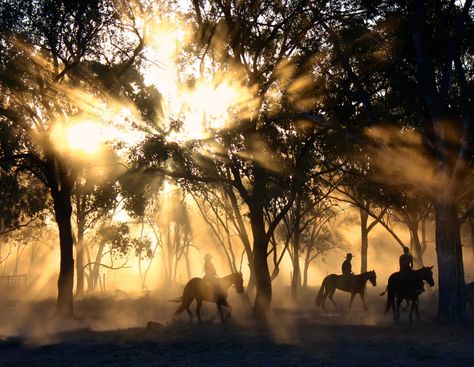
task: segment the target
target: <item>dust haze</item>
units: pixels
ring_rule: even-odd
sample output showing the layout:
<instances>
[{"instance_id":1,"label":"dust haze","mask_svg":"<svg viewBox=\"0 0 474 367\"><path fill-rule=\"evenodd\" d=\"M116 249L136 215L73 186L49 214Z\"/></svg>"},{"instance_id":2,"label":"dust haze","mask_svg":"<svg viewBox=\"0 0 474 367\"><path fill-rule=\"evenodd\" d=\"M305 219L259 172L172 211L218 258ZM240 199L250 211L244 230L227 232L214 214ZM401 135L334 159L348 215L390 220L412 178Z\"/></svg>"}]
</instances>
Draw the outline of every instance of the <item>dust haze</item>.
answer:
<instances>
[{"instance_id":1,"label":"dust haze","mask_svg":"<svg viewBox=\"0 0 474 367\"><path fill-rule=\"evenodd\" d=\"M190 278L203 276L203 257L210 253L219 277L232 272L225 249L215 239L215 235L202 217L193 198L182 194L178 188L167 184L165 190L171 202L162 204L156 228L138 223L130 218L118 217L131 225L130 235L156 238L151 257L137 257L133 252L124 255L111 252L100 259L103 263L94 289L91 282L82 297L76 299L75 306L76 319L66 322L57 320L54 316L56 289L55 283L58 273L59 252L55 244L56 232L54 223L32 230L34 234L26 240L12 236L2 243L1 284L2 291L1 334L5 336L16 336L28 339L33 343L51 343L62 332L80 329L100 331L145 327L149 320L170 328L187 324L187 315L173 316L177 306L169 301L180 296L184 286ZM297 326L303 320L317 318L319 324L385 325L391 323L391 318L382 314L386 298L378 296L386 288L388 276L398 270L398 258L402 250L397 242L380 227L370 233L370 245L368 253L369 269L377 272L377 286L366 285L369 313L364 313L360 301L356 297L351 314L348 309L349 293L336 292L337 311L329 303L327 315L316 308L314 300L322 280L327 274L338 273L347 252L354 253L353 272L360 273L360 235L356 209L348 207L337 220L336 229L340 234L341 243L318 257L309 267L307 287L301 288L297 302L291 301L290 290L292 263L288 256L283 257L278 275L273 281L272 310L268 320L269 335L277 341L284 343L298 343L300 330ZM177 196L181 198L179 204L186 206L192 236L187 254L176 261L177 249L172 247L180 238L174 238L176 231L167 232ZM239 295L231 288L229 292L229 302L233 308L232 323L252 328L251 306L254 294ZM425 321L434 318L437 287L427 288L421 299ZM427 238L428 246L423 258L424 264L436 266L433 229L429 228ZM205 323L220 323L214 303L205 303L202 312ZM396 230L402 240L409 244L409 234L400 224ZM245 258L241 259L245 286L250 278ZM472 269L473 257L468 253L466 257L466 269ZM92 242L87 244L92 252L97 244ZM156 237L157 229L165 232ZM472 275L468 271L466 278L471 279ZM235 238L234 248L239 248ZM190 308L195 313L195 303ZM237 252L237 264L241 258Z\"/></svg>"}]
</instances>

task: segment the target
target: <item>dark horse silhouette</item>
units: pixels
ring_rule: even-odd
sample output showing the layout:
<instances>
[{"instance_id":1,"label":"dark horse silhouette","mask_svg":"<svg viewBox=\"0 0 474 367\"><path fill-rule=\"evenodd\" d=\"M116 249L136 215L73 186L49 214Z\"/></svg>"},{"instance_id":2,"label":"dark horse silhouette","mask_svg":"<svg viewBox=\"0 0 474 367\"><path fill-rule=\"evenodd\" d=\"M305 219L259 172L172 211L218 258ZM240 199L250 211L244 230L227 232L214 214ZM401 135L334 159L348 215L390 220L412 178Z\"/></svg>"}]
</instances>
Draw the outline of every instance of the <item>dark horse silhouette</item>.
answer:
<instances>
[{"instance_id":1,"label":"dark horse silhouette","mask_svg":"<svg viewBox=\"0 0 474 367\"><path fill-rule=\"evenodd\" d=\"M432 267L426 267L413 271L413 276L409 277L405 276L399 272L394 273L389 277L387 286L385 290L381 295L382 297L387 292L387 302L385 312L386 314L392 308L395 322L398 322L400 315L400 305L405 298L409 304L411 301L411 307L409 316L409 320L411 323L413 313L415 312L418 319L420 318L418 308L419 301L418 298L420 293L418 285L421 282L426 281L431 287L434 286L433 274Z\"/></svg>"},{"instance_id":2,"label":"dark horse silhouette","mask_svg":"<svg viewBox=\"0 0 474 367\"><path fill-rule=\"evenodd\" d=\"M374 270L357 275L353 275L351 280L349 282L346 276L334 274L331 274L325 277L322 283L316 298L316 306L321 306L325 311L325 300L328 296L336 308L338 307L332 297L337 289L351 293L349 308L351 308L354 297L359 294L365 310L368 310L364 299L365 287L366 282L370 281L374 287L376 284L376 274Z\"/></svg>"},{"instance_id":3,"label":"dark horse silhouette","mask_svg":"<svg viewBox=\"0 0 474 367\"><path fill-rule=\"evenodd\" d=\"M231 274L222 278L217 278L210 280L199 278L194 278L189 281L184 288L182 297L172 301L175 302L181 302L181 304L175 312L175 316L185 311L186 309L190 317L190 321L192 321L193 315L189 307L194 299L197 301L196 313L199 321L201 323L200 309L203 301L212 302L216 303L222 322L225 323L222 306L229 308L229 318L231 313L231 307L227 302L227 291L230 286L233 285L238 293L243 293L244 290L242 272Z\"/></svg>"}]
</instances>

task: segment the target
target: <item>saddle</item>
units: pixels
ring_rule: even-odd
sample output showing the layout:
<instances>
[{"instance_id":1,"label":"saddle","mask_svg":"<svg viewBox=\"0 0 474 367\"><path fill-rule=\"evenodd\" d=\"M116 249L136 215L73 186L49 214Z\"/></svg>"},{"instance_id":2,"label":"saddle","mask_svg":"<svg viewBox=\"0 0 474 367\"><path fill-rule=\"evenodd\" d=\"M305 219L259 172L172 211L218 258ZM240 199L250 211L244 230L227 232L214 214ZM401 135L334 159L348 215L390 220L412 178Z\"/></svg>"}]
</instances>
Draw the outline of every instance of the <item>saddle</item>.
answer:
<instances>
[{"instance_id":1,"label":"saddle","mask_svg":"<svg viewBox=\"0 0 474 367\"><path fill-rule=\"evenodd\" d=\"M355 275L353 274L343 274L341 275L342 279L341 290L348 291L350 291L352 287L353 282L355 279Z\"/></svg>"},{"instance_id":2,"label":"saddle","mask_svg":"<svg viewBox=\"0 0 474 367\"><path fill-rule=\"evenodd\" d=\"M217 278L204 277L205 291L210 294L215 294L216 298L222 297L223 293L221 288L217 280Z\"/></svg>"},{"instance_id":3,"label":"saddle","mask_svg":"<svg viewBox=\"0 0 474 367\"><path fill-rule=\"evenodd\" d=\"M399 276L400 282L405 283L407 288L412 293L416 296L417 296L425 291L423 281L417 279L413 270L409 269L406 269L399 271Z\"/></svg>"}]
</instances>

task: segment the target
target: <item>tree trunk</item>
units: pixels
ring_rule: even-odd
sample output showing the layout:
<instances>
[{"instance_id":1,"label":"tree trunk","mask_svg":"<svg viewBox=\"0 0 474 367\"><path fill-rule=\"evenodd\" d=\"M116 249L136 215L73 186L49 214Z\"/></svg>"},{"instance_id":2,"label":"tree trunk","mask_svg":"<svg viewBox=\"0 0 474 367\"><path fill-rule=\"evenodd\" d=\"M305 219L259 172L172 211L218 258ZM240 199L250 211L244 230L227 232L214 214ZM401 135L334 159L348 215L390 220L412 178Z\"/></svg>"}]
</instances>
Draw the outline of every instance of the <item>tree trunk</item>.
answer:
<instances>
[{"instance_id":1,"label":"tree trunk","mask_svg":"<svg viewBox=\"0 0 474 367\"><path fill-rule=\"evenodd\" d=\"M84 244L82 236L78 236L78 241L76 244L76 273L77 277L76 284L76 297L82 297L84 293L84 277L85 279L84 272Z\"/></svg>"},{"instance_id":2,"label":"tree trunk","mask_svg":"<svg viewBox=\"0 0 474 367\"><path fill-rule=\"evenodd\" d=\"M84 280L85 276L84 265L84 242L85 222L84 218L82 213L81 213L79 200L78 199L77 212L77 242L75 243L76 251L76 274L77 278L76 283L76 297L82 297L84 293Z\"/></svg>"},{"instance_id":3,"label":"tree trunk","mask_svg":"<svg viewBox=\"0 0 474 367\"><path fill-rule=\"evenodd\" d=\"M471 216L468 221L469 222L470 238L470 245L472 253L474 254L474 220Z\"/></svg>"},{"instance_id":4,"label":"tree trunk","mask_svg":"<svg viewBox=\"0 0 474 367\"><path fill-rule=\"evenodd\" d=\"M186 248L184 253L185 261L187 275L187 279L191 279L192 275L191 274L191 267L189 255L189 244Z\"/></svg>"},{"instance_id":5,"label":"tree trunk","mask_svg":"<svg viewBox=\"0 0 474 367\"><path fill-rule=\"evenodd\" d=\"M73 317L73 297L74 275L73 240L72 236L71 217L72 209L70 191L64 187L60 190L52 190L52 194L54 203L55 216L59 231L60 243L60 271L58 281L58 295L56 311L56 315L60 317Z\"/></svg>"},{"instance_id":6,"label":"tree trunk","mask_svg":"<svg viewBox=\"0 0 474 367\"><path fill-rule=\"evenodd\" d=\"M301 202L300 195L297 195L296 200L295 216L293 238L293 256L292 260L293 266L293 271L291 285L291 294L292 300L297 300L297 295L298 289L301 285L301 273L299 259L300 235L300 218Z\"/></svg>"},{"instance_id":7,"label":"tree trunk","mask_svg":"<svg viewBox=\"0 0 474 367\"><path fill-rule=\"evenodd\" d=\"M308 272L310 263L311 255L311 250L308 248L306 252L305 260L304 264L303 277L303 288L305 289L307 288Z\"/></svg>"},{"instance_id":8,"label":"tree trunk","mask_svg":"<svg viewBox=\"0 0 474 367\"><path fill-rule=\"evenodd\" d=\"M421 221L421 250L422 256L425 252L427 247L426 230L426 218L423 218Z\"/></svg>"},{"instance_id":9,"label":"tree trunk","mask_svg":"<svg viewBox=\"0 0 474 367\"><path fill-rule=\"evenodd\" d=\"M435 212L436 234L436 247L438 263L439 283L439 294L438 319L442 321L459 322L464 320L465 312L465 285L460 231L460 227L457 215L456 206L452 200L445 199L434 202Z\"/></svg>"},{"instance_id":10,"label":"tree trunk","mask_svg":"<svg viewBox=\"0 0 474 367\"><path fill-rule=\"evenodd\" d=\"M411 249L414 254L414 258L415 262L418 267L423 267L423 262L422 255L423 257L422 247L419 236L418 235L418 223L414 222L410 223L408 223L408 226L410 234L410 245Z\"/></svg>"},{"instance_id":11,"label":"tree trunk","mask_svg":"<svg viewBox=\"0 0 474 367\"><path fill-rule=\"evenodd\" d=\"M248 237L246 228L240 211L240 207L232 187L229 187L226 191L231 203L233 210L234 216L236 220L238 227L239 236L244 246L248 261L248 265L250 274L248 283L247 287L247 291L250 295L253 291L255 286L254 262L254 258L249 238Z\"/></svg>"},{"instance_id":12,"label":"tree trunk","mask_svg":"<svg viewBox=\"0 0 474 367\"><path fill-rule=\"evenodd\" d=\"M253 292L256 286L255 276L254 261L254 257L253 252L247 253L249 271L250 273L249 279L247 287L247 291L250 295Z\"/></svg>"},{"instance_id":13,"label":"tree trunk","mask_svg":"<svg viewBox=\"0 0 474 367\"><path fill-rule=\"evenodd\" d=\"M254 242L253 247L256 288L256 293L253 314L257 319L264 319L268 314L270 307L272 292L270 273L267 260L268 240L265 230L265 225L263 217L263 208L258 204L251 209L250 218Z\"/></svg>"},{"instance_id":14,"label":"tree trunk","mask_svg":"<svg viewBox=\"0 0 474 367\"><path fill-rule=\"evenodd\" d=\"M366 211L362 209L359 209L360 217L361 239L361 273L367 272L367 268L368 262L367 263L368 249L368 235L369 231L367 227L368 219L368 215Z\"/></svg>"}]
</instances>

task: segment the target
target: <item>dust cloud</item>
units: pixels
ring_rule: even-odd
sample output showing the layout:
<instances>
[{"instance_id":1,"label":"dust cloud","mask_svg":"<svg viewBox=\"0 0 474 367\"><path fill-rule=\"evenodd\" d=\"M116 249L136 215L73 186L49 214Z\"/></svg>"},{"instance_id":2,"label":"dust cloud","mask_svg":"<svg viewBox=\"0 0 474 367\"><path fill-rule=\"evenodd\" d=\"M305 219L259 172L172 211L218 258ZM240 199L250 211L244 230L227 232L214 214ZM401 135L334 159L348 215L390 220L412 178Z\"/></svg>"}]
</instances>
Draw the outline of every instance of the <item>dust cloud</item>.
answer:
<instances>
[{"instance_id":1,"label":"dust cloud","mask_svg":"<svg viewBox=\"0 0 474 367\"><path fill-rule=\"evenodd\" d=\"M192 236L185 256L166 246L178 241L176 234L177 223L157 219L155 231L163 231L161 246L150 228L144 227L145 235L154 238L156 249L151 258L138 257L132 252L124 256L115 256L112 251L101 259L105 266L101 268L94 288L87 278L93 274L86 271L86 285L84 295L75 299L75 320L59 321L54 316L56 290L56 281L58 274L59 254L54 223L50 223L31 240L22 242L12 237L2 243L1 286L3 296L0 302L0 334L4 336L16 336L29 340L33 343L52 343L65 331L82 329L96 331L144 328L150 320L168 328L187 323L186 313L174 318L177 303L168 302L181 296L183 287L190 278L203 276L203 256L209 253L220 277L233 273L233 266L229 262L229 247L223 248L191 199L185 199ZM238 295L233 288L229 288L229 303L233 306L231 323L246 328L265 328L274 340L280 343L296 344L300 340L301 324L306 322L313 327L322 324L334 324L383 325L391 322L391 318L383 314L385 298L378 295L385 289L389 275L398 270L398 258L401 252L400 245L381 227L375 227L369 236L368 268L377 272L377 286L366 285L366 294L369 313L364 312L359 297L355 299L351 313L348 308L349 294L337 291L335 297L338 307L334 308L328 302L326 314L315 306L315 297L323 278L329 274L341 272L340 266L347 252L355 254L352 263L354 273L360 273L360 251L359 224L353 220L354 213L347 212L348 217L339 221L338 230L341 234L341 246L333 249L318 257L309 267L307 287L299 289L297 302L291 299L291 283L292 263L287 255L282 258L279 274L273 282L272 312L264 325L257 323L251 318L254 293L250 291L247 299ZM240 266L240 243L233 236L233 250L237 269L241 266L246 287L249 279L249 272L245 255ZM428 315L435 315L436 291L428 288L421 298L421 309L428 308ZM428 228L428 245L424 258L425 265L436 265L433 228ZM215 304L205 303L202 310L204 324L220 323ZM401 224L395 229L402 240L409 244L409 234ZM130 218L130 236L138 236L142 230L141 224L133 223ZM173 205L169 204L166 215L172 219ZM473 264L473 257L467 253L466 264ZM89 245L91 252L97 244L92 241ZM274 264L269 256L270 271ZM195 303L190 307L195 314ZM148 269L144 279L144 269ZM468 273L467 280L473 275Z\"/></svg>"}]
</instances>

